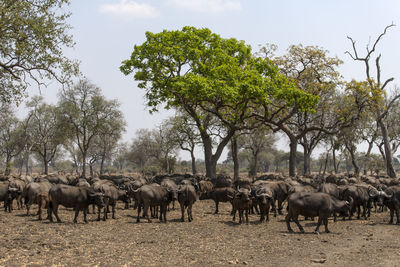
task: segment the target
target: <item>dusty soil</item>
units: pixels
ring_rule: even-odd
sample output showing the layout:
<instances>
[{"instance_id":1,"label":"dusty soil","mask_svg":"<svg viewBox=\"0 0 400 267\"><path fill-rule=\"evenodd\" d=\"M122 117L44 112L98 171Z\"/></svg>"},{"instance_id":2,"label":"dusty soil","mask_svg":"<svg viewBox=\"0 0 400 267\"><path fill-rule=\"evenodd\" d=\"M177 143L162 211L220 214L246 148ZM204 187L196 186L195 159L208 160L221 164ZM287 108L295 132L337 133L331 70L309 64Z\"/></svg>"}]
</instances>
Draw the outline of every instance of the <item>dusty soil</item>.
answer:
<instances>
[{"instance_id":1,"label":"dusty soil","mask_svg":"<svg viewBox=\"0 0 400 267\"><path fill-rule=\"evenodd\" d=\"M174 210L167 214L167 224L161 223L154 219L151 224L144 220L140 223L136 223L136 210L122 210L122 203L118 206L117 219L97 222L95 214L88 215L89 223L84 225L81 213L78 219L78 224L72 224L73 211L61 208L59 213L63 223L50 223L46 220L38 222L36 216L27 217L24 210L15 210L10 214L1 211L0 220L0 266L140 266L225 266L238 265L261 266L305 266L309 265L340 266L351 266L358 263L364 266L400 266L400 225L387 225L389 213L372 213L370 220L360 220L329 222L331 233L327 234L322 231L320 235L312 234L316 222L301 221L307 233L300 234L296 225L291 225L297 233L289 234L284 221L284 216L272 217L269 223L259 224L257 215L250 215L250 225L233 223L230 214L230 204L224 203L220 204L220 214L213 215L214 203L209 200L196 202L193 208L194 222L180 222L180 211Z\"/></svg>"}]
</instances>

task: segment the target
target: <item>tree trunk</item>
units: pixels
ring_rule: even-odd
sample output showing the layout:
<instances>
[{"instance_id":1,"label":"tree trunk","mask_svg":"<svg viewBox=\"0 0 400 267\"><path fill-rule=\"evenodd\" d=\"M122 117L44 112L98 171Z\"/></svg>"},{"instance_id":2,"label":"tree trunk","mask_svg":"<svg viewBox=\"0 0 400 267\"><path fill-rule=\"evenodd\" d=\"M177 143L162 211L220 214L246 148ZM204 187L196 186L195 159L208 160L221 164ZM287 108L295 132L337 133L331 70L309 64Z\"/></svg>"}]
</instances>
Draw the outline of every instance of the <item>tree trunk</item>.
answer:
<instances>
[{"instance_id":1,"label":"tree trunk","mask_svg":"<svg viewBox=\"0 0 400 267\"><path fill-rule=\"evenodd\" d=\"M44 161L44 174L47 175L48 175L48 163L45 159Z\"/></svg>"},{"instance_id":2,"label":"tree trunk","mask_svg":"<svg viewBox=\"0 0 400 267\"><path fill-rule=\"evenodd\" d=\"M388 134L387 128L385 124L382 120L380 120L377 122L381 130L382 137L384 145L385 159L386 163L387 175L391 178L396 178L396 174L394 168L392 151L391 150Z\"/></svg>"},{"instance_id":3,"label":"tree trunk","mask_svg":"<svg viewBox=\"0 0 400 267\"><path fill-rule=\"evenodd\" d=\"M254 178L257 176L258 164L258 157L259 151L254 151L253 156L253 162L250 167L251 168L250 171L250 175L253 179Z\"/></svg>"},{"instance_id":4,"label":"tree trunk","mask_svg":"<svg viewBox=\"0 0 400 267\"><path fill-rule=\"evenodd\" d=\"M103 156L101 157L100 168L100 174L101 176L104 172L104 165L105 157ZM120 167L120 170L122 170L122 166L118 166Z\"/></svg>"},{"instance_id":5,"label":"tree trunk","mask_svg":"<svg viewBox=\"0 0 400 267\"><path fill-rule=\"evenodd\" d=\"M331 137L332 153L332 158L334 169L335 174L337 174L338 173L338 169L336 163L336 151L334 143L332 138Z\"/></svg>"},{"instance_id":6,"label":"tree trunk","mask_svg":"<svg viewBox=\"0 0 400 267\"><path fill-rule=\"evenodd\" d=\"M236 137L233 137L231 141L231 146L232 158L234 166L234 181L237 181L239 178L239 169L238 154L237 141Z\"/></svg>"},{"instance_id":7,"label":"tree trunk","mask_svg":"<svg viewBox=\"0 0 400 267\"><path fill-rule=\"evenodd\" d=\"M351 157L351 161L354 168L354 173L356 177L359 177L360 169L357 162L354 151L354 149L348 149L349 152Z\"/></svg>"},{"instance_id":8,"label":"tree trunk","mask_svg":"<svg viewBox=\"0 0 400 267\"><path fill-rule=\"evenodd\" d=\"M29 154L28 150L25 154L25 161L24 159L25 163L25 175L29 175Z\"/></svg>"},{"instance_id":9,"label":"tree trunk","mask_svg":"<svg viewBox=\"0 0 400 267\"><path fill-rule=\"evenodd\" d=\"M221 155L225 146L227 145L232 136L233 136L234 132L232 129L227 135L220 143L217 148L217 149L214 155L212 152L212 140L210 136L206 133L205 132L201 132L201 136L203 144L204 152L205 157L204 158L206 170L206 176L212 179L216 177L216 170L217 162Z\"/></svg>"},{"instance_id":10,"label":"tree trunk","mask_svg":"<svg viewBox=\"0 0 400 267\"><path fill-rule=\"evenodd\" d=\"M296 175L296 162L297 144L297 139L295 138L290 138L290 147L289 164L289 176L291 177L295 177Z\"/></svg>"},{"instance_id":11,"label":"tree trunk","mask_svg":"<svg viewBox=\"0 0 400 267\"><path fill-rule=\"evenodd\" d=\"M192 172L194 176L197 172L196 165L196 161L193 149L192 151L190 151L191 156L192 168Z\"/></svg>"},{"instance_id":12,"label":"tree trunk","mask_svg":"<svg viewBox=\"0 0 400 267\"><path fill-rule=\"evenodd\" d=\"M326 158L325 159L324 166L323 175L325 176L327 165L329 157L329 153L326 153Z\"/></svg>"},{"instance_id":13,"label":"tree trunk","mask_svg":"<svg viewBox=\"0 0 400 267\"><path fill-rule=\"evenodd\" d=\"M302 143L303 148L304 152L303 153L304 157L303 168L303 175L310 175L311 173L311 152L313 152L309 148L307 143Z\"/></svg>"},{"instance_id":14,"label":"tree trunk","mask_svg":"<svg viewBox=\"0 0 400 267\"><path fill-rule=\"evenodd\" d=\"M47 151L46 149L42 152L44 152L43 155L44 172L45 175L48 175L48 166L47 155Z\"/></svg>"},{"instance_id":15,"label":"tree trunk","mask_svg":"<svg viewBox=\"0 0 400 267\"><path fill-rule=\"evenodd\" d=\"M5 174L6 176L10 174L11 171L10 166L11 168L10 164L11 158L8 156L6 156L6 165Z\"/></svg>"},{"instance_id":16,"label":"tree trunk","mask_svg":"<svg viewBox=\"0 0 400 267\"><path fill-rule=\"evenodd\" d=\"M93 165L91 164L89 164L90 173L90 177L94 177L93 174Z\"/></svg>"},{"instance_id":17,"label":"tree trunk","mask_svg":"<svg viewBox=\"0 0 400 267\"><path fill-rule=\"evenodd\" d=\"M81 176L82 178L86 178L86 161L87 153L86 151L82 153L82 172Z\"/></svg>"}]
</instances>

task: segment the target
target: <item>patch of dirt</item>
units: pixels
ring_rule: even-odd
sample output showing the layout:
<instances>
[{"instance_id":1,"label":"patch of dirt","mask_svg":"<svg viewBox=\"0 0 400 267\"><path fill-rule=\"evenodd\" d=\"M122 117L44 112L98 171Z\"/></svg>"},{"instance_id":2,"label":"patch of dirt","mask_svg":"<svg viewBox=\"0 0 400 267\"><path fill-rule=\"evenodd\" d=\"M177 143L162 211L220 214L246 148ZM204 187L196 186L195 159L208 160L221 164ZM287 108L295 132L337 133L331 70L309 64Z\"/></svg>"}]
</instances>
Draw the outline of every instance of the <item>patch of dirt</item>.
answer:
<instances>
[{"instance_id":1,"label":"patch of dirt","mask_svg":"<svg viewBox=\"0 0 400 267\"><path fill-rule=\"evenodd\" d=\"M225 266L238 265L261 266L347 266L355 264L369 266L394 266L400 264L400 226L387 224L389 213L372 213L370 220L334 221L328 220L331 233L326 234L322 225L320 234L312 234L317 221L300 221L305 228L307 234L300 234L296 225L292 223L295 234L288 234L283 215L274 218L271 214L270 222L259 224L257 215L251 215L249 225L233 223L230 214L230 203L220 203L220 214L214 215L214 202L208 200L196 202L193 208L194 222L180 222L180 209L167 213L167 224L161 223L155 218L151 224L142 218L141 223L136 223L137 210L124 210L122 203L118 206L116 215L118 219L96 222L97 215L88 214L89 224L83 224L83 214L79 215L78 224L73 224L73 211L60 207L59 214L64 223L49 223L48 220L38 221L36 216L25 217L25 210L15 210L10 214L1 211L0 220L0 266L125 266Z\"/></svg>"}]
</instances>

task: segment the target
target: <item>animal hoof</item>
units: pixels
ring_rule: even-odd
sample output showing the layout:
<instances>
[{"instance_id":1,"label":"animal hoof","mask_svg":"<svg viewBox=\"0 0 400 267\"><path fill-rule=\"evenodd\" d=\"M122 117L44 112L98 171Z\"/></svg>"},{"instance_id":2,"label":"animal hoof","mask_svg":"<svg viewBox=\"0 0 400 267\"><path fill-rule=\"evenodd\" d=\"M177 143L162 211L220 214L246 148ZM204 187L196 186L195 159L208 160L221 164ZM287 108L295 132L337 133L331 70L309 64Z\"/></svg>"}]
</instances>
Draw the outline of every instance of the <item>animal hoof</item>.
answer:
<instances>
[{"instance_id":1,"label":"animal hoof","mask_svg":"<svg viewBox=\"0 0 400 267\"><path fill-rule=\"evenodd\" d=\"M330 231L328 230L324 231L327 233L330 233Z\"/></svg>"}]
</instances>

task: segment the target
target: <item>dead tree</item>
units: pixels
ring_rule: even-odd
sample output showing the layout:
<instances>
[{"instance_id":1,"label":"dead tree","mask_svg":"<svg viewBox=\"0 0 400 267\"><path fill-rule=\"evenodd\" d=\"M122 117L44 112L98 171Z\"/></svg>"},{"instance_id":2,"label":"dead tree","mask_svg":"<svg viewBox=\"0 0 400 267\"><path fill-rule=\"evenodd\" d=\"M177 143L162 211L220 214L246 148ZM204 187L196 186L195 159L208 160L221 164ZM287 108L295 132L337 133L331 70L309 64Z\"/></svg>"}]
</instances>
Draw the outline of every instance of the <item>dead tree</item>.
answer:
<instances>
[{"instance_id":1,"label":"dead tree","mask_svg":"<svg viewBox=\"0 0 400 267\"><path fill-rule=\"evenodd\" d=\"M360 56L357 50L355 40L348 36L347 38L351 41L353 50L352 52L346 51L345 53L349 55L353 60L363 62L365 65L366 76L372 93L377 96L384 96L387 85L395 79L393 77L389 78L382 82L381 77L381 69L380 65L381 53L375 58L376 74L375 79L371 75L371 69L370 62L371 58L376 51L376 47L379 42L386 33L388 29L395 26L393 23L385 27L384 31L380 34L373 44L371 49L369 43L366 48L367 53L364 57ZM384 147L387 175L392 178L396 178L396 175L393 164L393 154L391 149L387 126L385 122L385 119L391 107L400 96L400 94L397 94L389 101L383 104L379 97L375 97L372 101L376 121L381 131Z\"/></svg>"}]
</instances>

